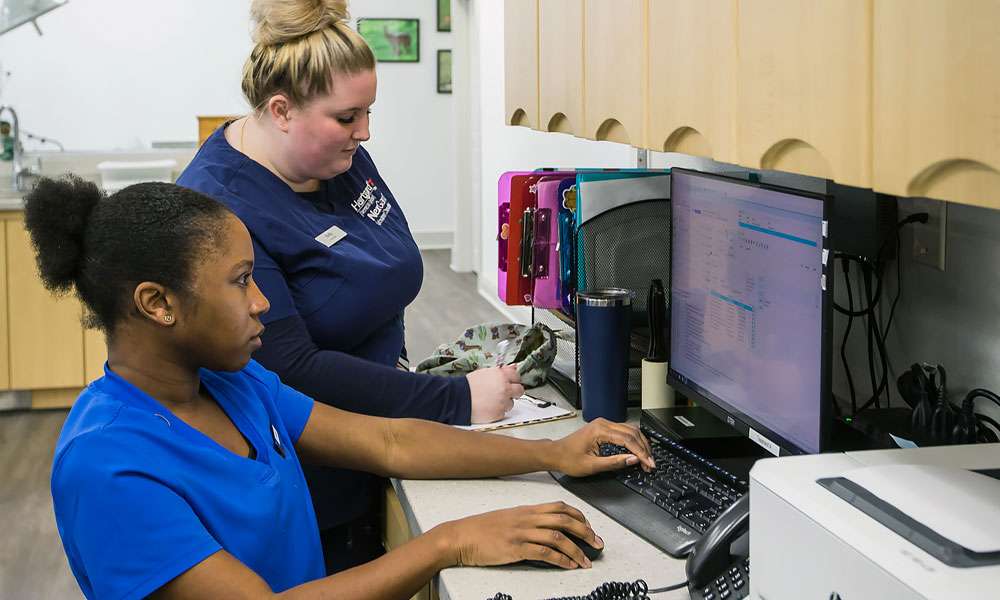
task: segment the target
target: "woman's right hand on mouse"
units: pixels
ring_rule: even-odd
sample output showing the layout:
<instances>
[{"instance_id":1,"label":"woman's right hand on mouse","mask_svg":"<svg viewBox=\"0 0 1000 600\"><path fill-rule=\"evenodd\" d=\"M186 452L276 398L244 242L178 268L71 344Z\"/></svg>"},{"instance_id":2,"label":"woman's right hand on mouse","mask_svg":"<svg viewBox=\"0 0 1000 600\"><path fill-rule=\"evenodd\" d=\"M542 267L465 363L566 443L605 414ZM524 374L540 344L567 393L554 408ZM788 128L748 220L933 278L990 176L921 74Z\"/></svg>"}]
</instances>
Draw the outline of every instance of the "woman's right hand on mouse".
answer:
<instances>
[{"instance_id":1,"label":"woman's right hand on mouse","mask_svg":"<svg viewBox=\"0 0 1000 600\"><path fill-rule=\"evenodd\" d=\"M604 545L581 512L562 501L544 504L524 506L490 512L445 523L439 526L442 537L449 545L452 555L453 565L476 566L500 565L527 560L543 561L565 569L589 568L591 563L581 550L563 532L568 532L597 548Z\"/></svg>"},{"instance_id":2,"label":"woman's right hand on mouse","mask_svg":"<svg viewBox=\"0 0 1000 600\"><path fill-rule=\"evenodd\" d=\"M525 392L521 384L516 365L479 369L466 375L470 387L471 405L471 423L490 423L500 419L513 407L513 399L520 396Z\"/></svg>"}]
</instances>

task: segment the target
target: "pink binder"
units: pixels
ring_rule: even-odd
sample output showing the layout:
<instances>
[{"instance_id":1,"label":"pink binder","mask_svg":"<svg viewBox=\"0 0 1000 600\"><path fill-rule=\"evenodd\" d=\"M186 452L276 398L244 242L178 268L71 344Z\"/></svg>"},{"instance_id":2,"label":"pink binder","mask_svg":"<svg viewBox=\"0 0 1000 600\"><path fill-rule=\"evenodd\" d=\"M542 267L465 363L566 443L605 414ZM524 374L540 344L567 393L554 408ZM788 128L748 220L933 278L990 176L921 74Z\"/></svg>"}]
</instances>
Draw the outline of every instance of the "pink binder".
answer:
<instances>
[{"instance_id":1,"label":"pink binder","mask_svg":"<svg viewBox=\"0 0 1000 600\"><path fill-rule=\"evenodd\" d=\"M537 184L532 261L532 305L541 308L557 309L561 307L559 244L559 212L561 201L559 190L562 182L568 179L575 179L575 174L561 174L543 177Z\"/></svg>"},{"instance_id":2,"label":"pink binder","mask_svg":"<svg viewBox=\"0 0 1000 600\"><path fill-rule=\"evenodd\" d=\"M498 227L497 231L498 253L498 296L504 303L508 303L509 245L511 241L511 208L510 204L511 192L511 183L514 176L532 175L532 171L512 171L501 174L498 183Z\"/></svg>"},{"instance_id":3,"label":"pink binder","mask_svg":"<svg viewBox=\"0 0 1000 600\"><path fill-rule=\"evenodd\" d=\"M533 305L534 270L536 262L533 258L535 247L535 234L538 229L535 224L538 202L538 182L544 179L555 179L557 183L564 178L575 176L575 171L536 170L507 172L501 175L498 185L498 296L507 305ZM546 210L546 221L540 235L547 241L538 248L548 257L555 251L548 247L549 242L555 244L558 240L558 230L553 234L550 230L554 221L557 227L558 211ZM544 268L547 274L553 268L547 263Z\"/></svg>"}]
</instances>

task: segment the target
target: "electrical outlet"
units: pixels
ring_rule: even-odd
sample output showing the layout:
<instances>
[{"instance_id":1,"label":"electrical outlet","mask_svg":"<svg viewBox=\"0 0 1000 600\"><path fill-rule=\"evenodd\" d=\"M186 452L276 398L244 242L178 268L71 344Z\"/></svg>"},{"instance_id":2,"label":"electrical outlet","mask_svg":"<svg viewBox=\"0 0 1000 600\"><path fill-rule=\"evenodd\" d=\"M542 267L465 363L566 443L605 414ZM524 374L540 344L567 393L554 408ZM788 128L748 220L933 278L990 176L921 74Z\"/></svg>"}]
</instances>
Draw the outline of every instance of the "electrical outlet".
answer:
<instances>
[{"instance_id":1,"label":"electrical outlet","mask_svg":"<svg viewBox=\"0 0 1000 600\"><path fill-rule=\"evenodd\" d=\"M910 231L909 237L912 241L911 257L914 261L945 271L947 216L947 202L921 198L900 199L899 208L899 218L902 219L912 214L923 212L927 212L929 216L928 223L912 223L906 226Z\"/></svg>"}]
</instances>

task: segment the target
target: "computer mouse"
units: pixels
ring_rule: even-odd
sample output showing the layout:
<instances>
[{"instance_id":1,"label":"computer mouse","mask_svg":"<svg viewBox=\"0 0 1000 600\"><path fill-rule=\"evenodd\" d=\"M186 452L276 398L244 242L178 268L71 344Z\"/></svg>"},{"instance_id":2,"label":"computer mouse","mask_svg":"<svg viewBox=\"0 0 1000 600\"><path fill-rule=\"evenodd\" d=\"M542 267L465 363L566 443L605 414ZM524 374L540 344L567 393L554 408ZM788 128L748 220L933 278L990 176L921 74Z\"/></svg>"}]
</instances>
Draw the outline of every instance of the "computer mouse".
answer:
<instances>
[{"instance_id":1,"label":"computer mouse","mask_svg":"<svg viewBox=\"0 0 1000 600\"><path fill-rule=\"evenodd\" d=\"M572 542L581 549L586 557L592 561L596 560L603 552L603 548L597 548L592 546L587 542L564 530L563 534ZM541 568L559 568L558 566L544 561L536 560L525 560L514 564L523 565Z\"/></svg>"}]
</instances>

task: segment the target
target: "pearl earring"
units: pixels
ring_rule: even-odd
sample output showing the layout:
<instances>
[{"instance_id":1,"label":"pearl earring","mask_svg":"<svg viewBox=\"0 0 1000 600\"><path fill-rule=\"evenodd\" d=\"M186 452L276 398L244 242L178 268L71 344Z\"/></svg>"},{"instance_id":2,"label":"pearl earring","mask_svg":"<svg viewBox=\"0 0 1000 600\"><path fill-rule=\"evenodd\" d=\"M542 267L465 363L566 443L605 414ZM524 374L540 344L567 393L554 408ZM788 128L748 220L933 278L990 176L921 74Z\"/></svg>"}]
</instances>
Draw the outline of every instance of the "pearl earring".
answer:
<instances>
[{"instance_id":1,"label":"pearl earring","mask_svg":"<svg viewBox=\"0 0 1000 600\"><path fill-rule=\"evenodd\" d=\"M173 317L171 314L168 314L164 315L163 320L164 322L169 323L173 322Z\"/></svg>"}]
</instances>

